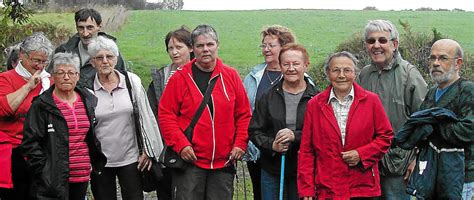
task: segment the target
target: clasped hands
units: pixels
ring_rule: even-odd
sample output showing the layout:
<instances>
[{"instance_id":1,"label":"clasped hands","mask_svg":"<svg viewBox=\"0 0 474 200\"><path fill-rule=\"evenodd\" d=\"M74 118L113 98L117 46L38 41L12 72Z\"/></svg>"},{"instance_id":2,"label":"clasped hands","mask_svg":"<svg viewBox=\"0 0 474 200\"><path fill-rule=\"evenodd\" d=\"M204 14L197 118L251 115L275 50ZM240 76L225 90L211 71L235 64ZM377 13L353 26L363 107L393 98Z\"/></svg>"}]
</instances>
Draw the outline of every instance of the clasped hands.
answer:
<instances>
[{"instance_id":1,"label":"clasped hands","mask_svg":"<svg viewBox=\"0 0 474 200\"><path fill-rule=\"evenodd\" d=\"M294 141L295 139L294 132L291 130L287 128L285 128L278 131L273 142L272 147L273 151L281 153L284 152L288 151L290 143Z\"/></svg>"}]
</instances>

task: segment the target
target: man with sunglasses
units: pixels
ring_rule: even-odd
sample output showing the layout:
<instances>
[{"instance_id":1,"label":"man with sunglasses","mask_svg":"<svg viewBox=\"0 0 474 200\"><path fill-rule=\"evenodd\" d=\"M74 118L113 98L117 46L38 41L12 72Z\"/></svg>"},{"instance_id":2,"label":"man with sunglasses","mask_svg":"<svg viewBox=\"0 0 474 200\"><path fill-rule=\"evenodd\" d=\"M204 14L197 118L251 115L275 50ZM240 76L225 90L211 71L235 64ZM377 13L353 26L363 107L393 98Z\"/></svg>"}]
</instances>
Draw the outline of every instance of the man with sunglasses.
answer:
<instances>
[{"instance_id":1,"label":"man with sunglasses","mask_svg":"<svg viewBox=\"0 0 474 200\"><path fill-rule=\"evenodd\" d=\"M74 18L75 20L77 33L74 35L65 43L56 48L54 53L65 52L70 52L74 53L79 56L80 60L80 79L79 84L91 85L93 81L96 72L94 68L90 65L86 65L89 61L89 55L87 51L89 45L98 35L106 37L115 41L117 39L99 30L102 28L102 21L101 14L97 11L93 9L89 8L84 8L77 11ZM114 68L124 73L126 69L124 61L121 56L121 54L119 54L116 67ZM52 72L52 68L53 64L48 66L48 72Z\"/></svg>"},{"instance_id":2,"label":"man with sunglasses","mask_svg":"<svg viewBox=\"0 0 474 200\"><path fill-rule=\"evenodd\" d=\"M359 78L359 82L362 87L379 95L385 110L389 118L395 134L413 112L417 111L427 92L427 85L417 68L402 58L398 50L399 42L399 34L396 28L390 21L384 20L370 20L365 28L365 45L367 52L371 59L372 63L362 69ZM410 197L405 191L408 179L414 167L415 152L402 149L393 145L380 162L380 181L382 188L382 199L410 199Z\"/></svg>"},{"instance_id":3,"label":"man with sunglasses","mask_svg":"<svg viewBox=\"0 0 474 200\"><path fill-rule=\"evenodd\" d=\"M0 73L0 174L0 199L5 200L21 200L32 199L29 195L30 183L30 174L27 170L27 166L19 147L23 138L23 129L26 115L32 103L32 99L47 90L50 86L52 82L49 74L44 69L48 64L50 56L53 50L53 46L43 33L36 33L25 38L20 45L18 62L15 68L6 72Z\"/></svg>"}]
</instances>

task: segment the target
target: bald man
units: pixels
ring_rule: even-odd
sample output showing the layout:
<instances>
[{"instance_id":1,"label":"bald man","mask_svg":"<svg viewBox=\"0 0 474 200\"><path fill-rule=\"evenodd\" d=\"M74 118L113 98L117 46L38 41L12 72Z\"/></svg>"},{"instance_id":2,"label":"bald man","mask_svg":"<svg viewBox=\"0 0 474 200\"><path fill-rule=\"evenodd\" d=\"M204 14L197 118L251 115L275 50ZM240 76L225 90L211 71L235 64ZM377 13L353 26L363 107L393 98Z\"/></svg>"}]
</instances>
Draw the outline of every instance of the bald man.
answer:
<instances>
[{"instance_id":1,"label":"bald man","mask_svg":"<svg viewBox=\"0 0 474 200\"><path fill-rule=\"evenodd\" d=\"M460 72L463 62L463 51L460 45L456 41L449 39L442 39L435 42L432 46L429 61L429 69L431 78L435 85L429 90L423 102L420 107L420 111L435 107L439 107L447 109L453 112L458 119L457 121L443 120L439 123L432 124L433 130L428 139L430 148L437 150L438 168L436 181L439 185L440 179L448 179L448 183L453 183L457 177L460 183L458 188L454 188L458 191L452 196L443 196L450 199L460 199L461 191L461 186L463 183L462 198L471 200L473 195L474 185L474 147L473 143L474 139L474 83L460 77ZM443 160L442 156L443 152L454 152L453 149L462 152L464 148L464 170L462 169L462 158L460 161L461 165L454 166L452 157ZM448 166L447 173L439 172L440 166L448 160ZM433 196L446 195L446 191L440 194L440 189L437 185L433 192ZM422 158L423 151L421 148L418 163ZM460 166L457 173L455 168ZM462 175L463 170L464 172L464 182ZM455 191L450 189L448 193ZM446 187L445 183L442 187Z\"/></svg>"}]
</instances>

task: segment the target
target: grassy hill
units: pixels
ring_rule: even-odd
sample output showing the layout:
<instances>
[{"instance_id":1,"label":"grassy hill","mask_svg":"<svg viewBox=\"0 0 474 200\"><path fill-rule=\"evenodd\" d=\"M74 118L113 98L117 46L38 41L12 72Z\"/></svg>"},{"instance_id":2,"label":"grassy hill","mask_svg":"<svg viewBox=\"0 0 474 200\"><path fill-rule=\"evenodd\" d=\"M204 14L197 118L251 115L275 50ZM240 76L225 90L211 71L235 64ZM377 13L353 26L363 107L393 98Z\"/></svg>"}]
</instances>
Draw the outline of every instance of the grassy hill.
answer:
<instances>
[{"instance_id":1,"label":"grassy hill","mask_svg":"<svg viewBox=\"0 0 474 200\"><path fill-rule=\"evenodd\" d=\"M412 31L429 33L434 27L440 32L459 41L466 51L474 52L474 12L427 11L359 11L319 10L260 10L256 11L132 11L125 25L118 31L112 34L118 38L120 49L125 58L133 67L133 71L140 75L145 85L149 83L150 68L154 66L162 66L170 61L165 51L164 38L166 33L179 27L184 24L191 29L200 24L206 23L215 27L220 37L220 44L219 55L226 63L238 69L241 75L245 75L252 67L263 61L259 47L261 40L260 32L263 26L277 24L286 26L293 30L299 43L303 44L308 50L313 64L322 62L328 54L332 53L339 43L350 38L354 33L362 31L368 20L373 19L388 19L395 23L399 30L402 31L399 20L408 22L412 27ZM65 20L60 14L53 17L47 17L48 20ZM73 23L72 15L67 14L69 23Z\"/></svg>"}]
</instances>

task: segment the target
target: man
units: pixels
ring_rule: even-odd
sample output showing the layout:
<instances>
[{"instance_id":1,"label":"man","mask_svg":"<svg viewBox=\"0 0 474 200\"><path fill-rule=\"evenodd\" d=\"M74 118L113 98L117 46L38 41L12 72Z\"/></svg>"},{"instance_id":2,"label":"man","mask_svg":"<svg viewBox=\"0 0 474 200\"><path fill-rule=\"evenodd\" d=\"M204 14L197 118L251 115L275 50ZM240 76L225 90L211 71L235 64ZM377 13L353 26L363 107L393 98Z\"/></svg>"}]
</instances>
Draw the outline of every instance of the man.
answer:
<instances>
[{"instance_id":1,"label":"man","mask_svg":"<svg viewBox=\"0 0 474 200\"><path fill-rule=\"evenodd\" d=\"M26 168L26 163L20 151L19 145L21 144L23 136L23 128L26 115L31 105L32 99L40 94L49 88L51 84L50 75L44 69L48 64L50 56L53 50L53 46L43 33L36 33L24 39L20 45L18 62L15 68L6 72L0 73L0 175L0 199L5 200L16 200L31 199L28 195L29 191L30 181L29 173Z\"/></svg>"},{"instance_id":2,"label":"man","mask_svg":"<svg viewBox=\"0 0 474 200\"><path fill-rule=\"evenodd\" d=\"M167 146L171 148L179 154L183 160L190 162L185 170L180 171L174 170L172 175L173 199L181 200L194 199L232 199L235 170L233 163L243 157L247 146L248 138L247 130L251 116L250 105L241 80L236 70L224 64L218 57L219 40L216 31L210 25L199 25L191 33L192 48L196 58L178 69L169 80L160 100L158 111L159 126ZM188 140L183 132L189 125L206 92L208 84L215 81L215 85L212 91L212 95L194 128L192 142Z\"/></svg>"},{"instance_id":3,"label":"man","mask_svg":"<svg viewBox=\"0 0 474 200\"><path fill-rule=\"evenodd\" d=\"M79 55L81 67L80 72L80 84L93 82L93 78L95 75L95 69L89 65L85 65L89 60L90 57L87 51L88 49L88 45L99 35L107 37L115 41L117 39L105 33L100 31L102 25L102 21L101 16L99 12L93 9L89 8L83 8L75 13L75 20L77 33L74 35L65 43L56 48L54 53L63 52L71 52ZM115 68L120 71L125 71L126 67L124 61L119 53L117 64ZM52 70L52 64L47 69L50 73Z\"/></svg>"},{"instance_id":4,"label":"man","mask_svg":"<svg viewBox=\"0 0 474 200\"><path fill-rule=\"evenodd\" d=\"M427 91L427 85L416 67L404 60L398 52L399 40L399 35L397 29L390 21L384 20L372 20L365 26L365 47L373 63L362 68L359 78L360 85L367 90L377 93L379 96L395 133L409 117L411 113L417 111ZM380 168L380 179L382 190L382 199L409 199L410 197L405 191L407 181L414 166L414 151L407 151L393 145L381 161Z\"/></svg>"},{"instance_id":5,"label":"man","mask_svg":"<svg viewBox=\"0 0 474 200\"><path fill-rule=\"evenodd\" d=\"M439 139L438 135L447 135L450 142L453 143L463 144L465 158L464 162L465 166L465 170L464 186L462 192L462 199L472 199L474 188L474 154L473 156L474 147L473 143L474 139L474 83L460 77L460 72L463 61L463 51L460 45L456 41L449 39L442 39L435 42L432 47L429 59L430 76L436 85L429 90L425 100L423 102L420 109L427 109L435 107L440 107L450 110L455 113L459 121L445 121L433 126L434 131L428 139L434 143ZM444 143L439 145L446 145Z\"/></svg>"}]
</instances>

